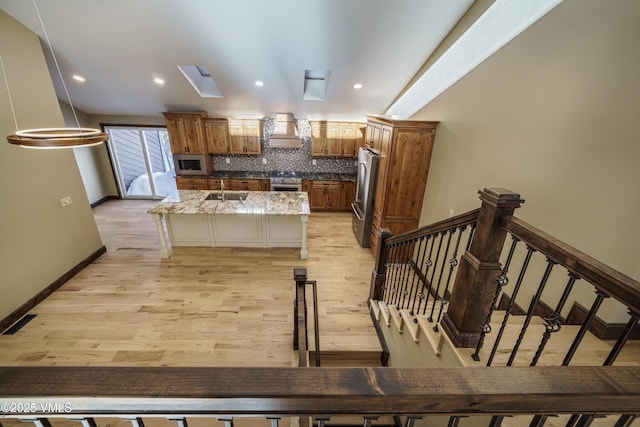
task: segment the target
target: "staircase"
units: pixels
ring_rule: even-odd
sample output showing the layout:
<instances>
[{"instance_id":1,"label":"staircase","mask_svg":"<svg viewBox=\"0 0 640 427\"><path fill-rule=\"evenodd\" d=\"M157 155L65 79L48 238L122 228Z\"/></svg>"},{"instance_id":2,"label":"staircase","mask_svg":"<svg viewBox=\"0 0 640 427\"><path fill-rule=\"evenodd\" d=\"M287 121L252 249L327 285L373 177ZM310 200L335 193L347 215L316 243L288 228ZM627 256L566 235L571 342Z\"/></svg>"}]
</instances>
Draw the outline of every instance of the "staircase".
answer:
<instances>
[{"instance_id":1,"label":"staircase","mask_svg":"<svg viewBox=\"0 0 640 427\"><path fill-rule=\"evenodd\" d=\"M483 348L478 352L479 360L474 359L475 348L456 348L446 334L428 320L429 314L412 315L410 310L397 308L382 301L370 300L370 309L377 324L386 340L401 348L391 348L390 366L400 367L393 363L405 364L407 359L395 357L394 351L411 352L414 346L422 363L433 364L433 356L440 360L436 366L482 367L487 365L497 336L497 332L506 314L504 310L494 311L492 318L495 330L486 335ZM537 366L562 366L563 360L580 329L580 325L562 325L559 331L553 334L537 362ZM587 331L571 362L572 366L601 366L604 360L611 352L615 342L601 340ZM546 330L544 319L536 316L529 323L515 358L510 366L529 366L539 346L542 337ZM521 332L526 319L525 315L510 315L494 355L491 361L491 366L506 366L515 343ZM505 427L522 427L535 426L537 422L544 422L540 425L552 427L565 427L571 424L569 415L556 415L545 418L521 415L503 418L501 425ZM616 365L640 366L640 342L633 341L628 343L616 360ZM590 421L593 427L617 426L618 417L597 417ZM437 421L430 420L429 425L439 425ZM487 419L483 425L489 425L491 420ZM429 313L431 305L425 311ZM420 350L416 350L422 344Z\"/></svg>"},{"instance_id":2,"label":"staircase","mask_svg":"<svg viewBox=\"0 0 640 427\"><path fill-rule=\"evenodd\" d=\"M505 311L499 310L494 312L492 324L497 325L492 333L487 334L483 347L479 352L479 361L474 360L475 348L456 348L441 330L434 330L435 323L428 321L428 315L412 315L408 309L400 310L381 301L370 300L370 308L380 328L387 333L407 335L414 343L427 342L435 355L440 357L445 346L451 349L459 366L470 367L485 366L495 343L498 327L504 319ZM562 325L561 329L550 338L537 364L539 366L560 366L580 328L580 325ZM580 366L600 366L613 347L614 342L601 340L588 331L570 364ZM546 329L544 319L535 316L529 324L512 366L529 366L538 348L543 335ZM492 361L491 366L506 366L511 352L524 324L525 315L510 315L501 340ZM640 366L640 342L631 341L616 361L616 365Z\"/></svg>"}]
</instances>

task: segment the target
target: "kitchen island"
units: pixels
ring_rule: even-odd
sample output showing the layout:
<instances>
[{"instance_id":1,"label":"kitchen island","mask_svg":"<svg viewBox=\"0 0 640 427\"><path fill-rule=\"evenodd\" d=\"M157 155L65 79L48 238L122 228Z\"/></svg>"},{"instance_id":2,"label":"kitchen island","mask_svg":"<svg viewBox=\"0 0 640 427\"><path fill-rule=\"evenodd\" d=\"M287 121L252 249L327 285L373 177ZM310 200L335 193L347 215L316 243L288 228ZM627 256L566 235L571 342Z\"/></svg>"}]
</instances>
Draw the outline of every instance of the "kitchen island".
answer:
<instances>
[{"instance_id":1,"label":"kitchen island","mask_svg":"<svg viewBox=\"0 0 640 427\"><path fill-rule=\"evenodd\" d=\"M235 191L177 190L148 211L155 221L161 246L161 256L168 259L171 255L165 232L165 223L171 247L184 246L229 247L300 247L300 258L304 259L308 258L307 237L307 224L310 211L307 192Z\"/></svg>"}]
</instances>

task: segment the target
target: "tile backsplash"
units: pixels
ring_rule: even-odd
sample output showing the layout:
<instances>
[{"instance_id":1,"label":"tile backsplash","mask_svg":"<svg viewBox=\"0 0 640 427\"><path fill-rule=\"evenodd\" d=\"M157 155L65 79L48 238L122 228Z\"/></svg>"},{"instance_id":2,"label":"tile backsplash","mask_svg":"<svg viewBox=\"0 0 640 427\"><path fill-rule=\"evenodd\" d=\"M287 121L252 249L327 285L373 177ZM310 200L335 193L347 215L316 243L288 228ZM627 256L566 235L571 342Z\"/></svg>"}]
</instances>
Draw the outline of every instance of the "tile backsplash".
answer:
<instances>
[{"instance_id":1,"label":"tile backsplash","mask_svg":"<svg viewBox=\"0 0 640 427\"><path fill-rule=\"evenodd\" d=\"M357 173L357 160L350 158L319 158L312 159L310 148L310 123L306 120L296 120L296 125L298 132L302 139L302 147L294 149L290 148L269 148L268 137L273 131L274 120L269 118L263 118L263 128L262 155L213 155L214 171L258 171L262 172L279 171L313 172L320 173ZM317 161L314 166L312 160Z\"/></svg>"}]
</instances>

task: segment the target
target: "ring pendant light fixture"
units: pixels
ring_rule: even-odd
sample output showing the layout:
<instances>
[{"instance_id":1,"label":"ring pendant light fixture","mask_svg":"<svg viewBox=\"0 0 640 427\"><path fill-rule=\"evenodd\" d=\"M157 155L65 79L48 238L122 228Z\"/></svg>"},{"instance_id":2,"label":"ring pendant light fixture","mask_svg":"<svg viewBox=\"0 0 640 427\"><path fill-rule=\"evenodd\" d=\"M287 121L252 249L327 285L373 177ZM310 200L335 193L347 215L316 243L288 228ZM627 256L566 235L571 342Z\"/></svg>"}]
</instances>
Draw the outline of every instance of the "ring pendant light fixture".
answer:
<instances>
[{"instance_id":1,"label":"ring pendant light fixture","mask_svg":"<svg viewBox=\"0 0 640 427\"><path fill-rule=\"evenodd\" d=\"M15 134L7 136L7 141L12 144L18 145L27 148L42 148L46 149L65 148L72 148L92 146L107 141L108 135L98 129L80 127L79 121L57 60L49 39L48 35L35 0L33 0L34 7L45 37L47 45L50 51L65 92L69 104L73 113L77 126L76 128L44 128L21 130L16 130ZM0 55L0 63L5 79L5 83L8 93L16 129L18 129L18 125L12 100L5 68Z\"/></svg>"}]
</instances>

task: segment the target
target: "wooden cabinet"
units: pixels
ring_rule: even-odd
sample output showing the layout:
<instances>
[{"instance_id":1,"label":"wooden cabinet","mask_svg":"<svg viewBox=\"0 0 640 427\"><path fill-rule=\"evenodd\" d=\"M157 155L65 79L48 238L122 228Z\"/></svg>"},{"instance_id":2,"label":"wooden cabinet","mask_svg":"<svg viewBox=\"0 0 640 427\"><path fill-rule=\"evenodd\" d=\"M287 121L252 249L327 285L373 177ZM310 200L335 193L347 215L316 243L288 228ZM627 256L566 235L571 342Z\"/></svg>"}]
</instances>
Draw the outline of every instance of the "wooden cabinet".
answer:
<instances>
[{"instance_id":1,"label":"wooden cabinet","mask_svg":"<svg viewBox=\"0 0 640 427\"><path fill-rule=\"evenodd\" d=\"M214 118L204 118L204 128L206 144L209 154L228 154L230 151L229 140L228 123L226 119Z\"/></svg>"},{"instance_id":2,"label":"wooden cabinet","mask_svg":"<svg viewBox=\"0 0 640 427\"><path fill-rule=\"evenodd\" d=\"M261 153L261 124L260 120L237 119L228 119L229 149L229 153L234 154L253 154L257 155Z\"/></svg>"},{"instance_id":3,"label":"wooden cabinet","mask_svg":"<svg viewBox=\"0 0 640 427\"><path fill-rule=\"evenodd\" d=\"M207 112L195 113L165 112L164 115L171 148L173 154L207 154L204 142L204 127L203 120L206 116Z\"/></svg>"},{"instance_id":4,"label":"wooden cabinet","mask_svg":"<svg viewBox=\"0 0 640 427\"><path fill-rule=\"evenodd\" d=\"M230 180L226 178L221 179L219 178L208 178L208 190L221 190L223 184L225 189L229 189L230 185L229 182Z\"/></svg>"},{"instance_id":5,"label":"wooden cabinet","mask_svg":"<svg viewBox=\"0 0 640 427\"><path fill-rule=\"evenodd\" d=\"M430 121L395 120L386 117L374 116L367 116L366 143L380 154L374 204L374 218L372 226L372 249L375 253L380 236L380 230L386 228L394 234L402 233L418 227L435 133L438 122Z\"/></svg>"},{"instance_id":6,"label":"wooden cabinet","mask_svg":"<svg viewBox=\"0 0 640 427\"><path fill-rule=\"evenodd\" d=\"M196 178L190 178L178 176L174 179L176 179L176 185L178 190L206 190L210 189L209 186L208 178L204 177Z\"/></svg>"},{"instance_id":7,"label":"wooden cabinet","mask_svg":"<svg viewBox=\"0 0 640 427\"><path fill-rule=\"evenodd\" d=\"M356 183L349 181L344 181L343 184L342 207L343 210L347 211L351 211L351 203L355 201Z\"/></svg>"},{"instance_id":8,"label":"wooden cabinet","mask_svg":"<svg viewBox=\"0 0 640 427\"><path fill-rule=\"evenodd\" d=\"M312 181L309 192L309 204L311 210L340 210L342 207L342 183L338 181Z\"/></svg>"},{"instance_id":9,"label":"wooden cabinet","mask_svg":"<svg viewBox=\"0 0 640 427\"><path fill-rule=\"evenodd\" d=\"M167 129L173 154L247 154L259 155L261 151L261 121L256 119L238 119L208 118L206 112L197 113L179 112L164 112Z\"/></svg>"},{"instance_id":10,"label":"wooden cabinet","mask_svg":"<svg viewBox=\"0 0 640 427\"><path fill-rule=\"evenodd\" d=\"M363 124L354 122L334 122L319 121L315 122L311 122L311 155L315 157L357 157L359 147L364 145Z\"/></svg>"},{"instance_id":11,"label":"wooden cabinet","mask_svg":"<svg viewBox=\"0 0 640 427\"><path fill-rule=\"evenodd\" d=\"M349 211L351 204L355 197L355 183L348 181L309 181L305 180L302 184L302 190L308 193L310 209L313 211Z\"/></svg>"},{"instance_id":12,"label":"wooden cabinet","mask_svg":"<svg viewBox=\"0 0 640 427\"><path fill-rule=\"evenodd\" d=\"M264 191L265 187L265 180L268 184L269 180L257 179L229 179L229 186L224 188L231 190L238 191Z\"/></svg>"},{"instance_id":13,"label":"wooden cabinet","mask_svg":"<svg viewBox=\"0 0 640 427\"><path fill-rule=\"evenodd\" d=\"M318 122L310 122L311 134L311 147L310 151L312 157L319 156L324 156L326 151L326 124L322 124Z\"/></svg>"},{"instance_id":14,"label":"wooden cabinet","mask_svg":"<svg viewBox=\"0 0 640 427\"><path fill-rule=\"evenodd\" d=\"M269 191L270 183L268 179L239 179L196 177L186 177L176 176L176 183L178 190L221 190L224 183L224 190L237 191Z\"/></svg>"}]
</instances>

